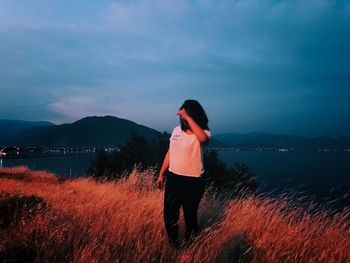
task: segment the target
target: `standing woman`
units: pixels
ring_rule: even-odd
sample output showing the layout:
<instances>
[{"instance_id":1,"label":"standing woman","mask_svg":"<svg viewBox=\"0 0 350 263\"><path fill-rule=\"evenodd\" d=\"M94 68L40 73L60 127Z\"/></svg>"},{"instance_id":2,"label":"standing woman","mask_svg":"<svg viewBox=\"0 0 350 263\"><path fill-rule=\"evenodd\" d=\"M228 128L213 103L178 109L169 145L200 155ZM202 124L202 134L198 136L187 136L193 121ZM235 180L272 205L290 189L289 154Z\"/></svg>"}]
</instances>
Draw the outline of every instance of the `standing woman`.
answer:
<instances>
[{"instance_id":1,"label":"standing woman","mask_svg":"<svg viewBox=\"0 0 350 263\"><path fill-rule=\"evenodd\" d=\"M186 100L177 113L180 117L180 124L173 129L170 140L169 149L165 156L159 175L157 182L158 188L162 187L166 170L168 169L168 176L165 184L164 203L164 221L169 243L177 248L180 246L178 221L180 209L182 205L186 228L185 237L187 244L194 239L198 232L197 213L200 201L205 189L203 174L204 170L202 145L208 143L211 135L208 125L208 119L206 114L199 102L195 100Z\"/></svg>"}]
</instances>

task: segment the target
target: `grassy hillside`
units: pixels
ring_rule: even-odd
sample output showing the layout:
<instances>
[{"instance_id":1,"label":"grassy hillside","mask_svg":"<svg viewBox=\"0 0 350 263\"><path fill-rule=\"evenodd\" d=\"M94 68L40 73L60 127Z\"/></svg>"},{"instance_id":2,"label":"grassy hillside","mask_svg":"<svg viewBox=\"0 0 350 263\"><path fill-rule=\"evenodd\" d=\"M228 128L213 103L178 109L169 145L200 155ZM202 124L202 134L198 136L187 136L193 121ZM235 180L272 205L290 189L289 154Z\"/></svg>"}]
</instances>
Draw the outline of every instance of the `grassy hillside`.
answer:
<instances>
[{"instance_id":1,"label":"grassy hillside","mask_svg":"<svg viewBox=\"0 0 350 263\"><path fill-rule=\"evenodd\" d=\"M124 181L99 183L87 178L68 180L43 171L29 171L26 167L0 168L0 246L0 261L11 260L21 260L41 262L238 262L238 260L245 262L350 262L350 233L349 224L350 220L349 209L335 214L320 209L311 204L309 209L302 209L284 197L273 199L261 196L252 196L229 201L220 200L206 192L199 209L199 220L201 232L194 245L177 251L169 246L165 234L163 220L163 191L155 188L153 170L141 173L134 172ZM180 229L182 235L184 223L181 211Z\"/></svg>"}]
</instances>

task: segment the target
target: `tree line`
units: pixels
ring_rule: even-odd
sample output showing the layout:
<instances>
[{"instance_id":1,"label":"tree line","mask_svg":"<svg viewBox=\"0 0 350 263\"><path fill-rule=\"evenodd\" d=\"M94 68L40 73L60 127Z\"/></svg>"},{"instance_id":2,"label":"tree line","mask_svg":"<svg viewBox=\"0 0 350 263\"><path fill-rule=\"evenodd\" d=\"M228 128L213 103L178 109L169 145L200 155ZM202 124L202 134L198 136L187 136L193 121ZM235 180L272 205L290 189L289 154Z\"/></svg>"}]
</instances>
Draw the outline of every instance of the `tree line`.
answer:
<instances>
[{"instance_id":1,"label":"tree line","mask_svg":"<svg viewBox=\"0 0 350 263\"><path fill-rule=\"evenodd\" d=\"M104 149L97 149L95 159L89 170L90 175L96 180L116 180L129 175L136 165L140 171L151 167L159 171L163 162L164 157L169 147L169 138L166 133L160 134L156 137L152 139L147 139L143 136L133 132L126 144L119 149L108 154ZM217 151L204 146L204 172L203 176L206 186L210 186L212 190L219 193L223 193L234 196L238 193L252 193L256 191L257 187L255 176L249 168L249 167L237 161L233 167L229 167L219 159ZM155 173L155 180L159 175Z\"/></svg>"}]
</instances>

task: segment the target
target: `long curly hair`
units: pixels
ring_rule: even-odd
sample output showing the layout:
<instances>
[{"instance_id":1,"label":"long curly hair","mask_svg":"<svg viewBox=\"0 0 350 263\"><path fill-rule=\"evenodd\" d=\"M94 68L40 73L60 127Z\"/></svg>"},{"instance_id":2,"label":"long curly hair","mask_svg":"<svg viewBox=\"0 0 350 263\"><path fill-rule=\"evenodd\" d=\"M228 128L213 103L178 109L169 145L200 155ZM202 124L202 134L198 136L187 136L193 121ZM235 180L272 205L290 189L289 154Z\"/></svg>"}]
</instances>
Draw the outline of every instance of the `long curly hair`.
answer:
<instances>
[{"instance_id":1,"label":"long curly hair","mask_svg":"<svg viewBox=\"0 0 350 263\"><path fill-rule=\"evenodd\" d=\"M208 117L200 103L196 100L185 100L181 107L180 106L180 110L184 108L188 114L188 115L192 117L195 122L203 129L209 130L208 123ZM184 131L189 130L190 128L187 122L180 117L181 129Z\"/></svg>"}]
</instances>

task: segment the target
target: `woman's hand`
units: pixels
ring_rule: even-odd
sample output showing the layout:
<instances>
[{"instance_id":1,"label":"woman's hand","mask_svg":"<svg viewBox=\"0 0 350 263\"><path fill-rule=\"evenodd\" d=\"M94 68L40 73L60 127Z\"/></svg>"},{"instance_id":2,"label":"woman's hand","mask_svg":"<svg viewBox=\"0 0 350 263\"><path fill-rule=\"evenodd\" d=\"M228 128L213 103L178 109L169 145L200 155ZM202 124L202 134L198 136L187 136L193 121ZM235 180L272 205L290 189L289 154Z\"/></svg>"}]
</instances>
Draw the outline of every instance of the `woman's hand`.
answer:
<instances>
[{"instance_id":1,"label":"woman's hand","mask_svg":"<svg viewBox=\"0 0 350 263\"><path fill-rule=\"evenodd\" d=\"M177 115L180 115L180 117L186 120L191 130L196 136L198 140L202 143L207 143L209 142L209 138L205 132L203 130L193 119L187 112L184 108L177 112Z\"/></svg>"},{"instance_id":2,"label":"woman's hand","mask_svg":"<svg viewBox=\"0 0 350 263\"><path fill-rule=\"evenodd\" d=\"M185 108L182 109L177 112L177 116L178 115L182 118L186 120L188 120L186 119L190 116L189 115L185 109Z\"/></svg>"},{"instance_id":3,"label":"woman's hand","mask_svg":"<svg viewBox=\"0 0 350 263\"><path fill-rule=\"evenodd\" d=\"M164 177L163 174L160 174L156 182L158 188L162 189L164 181Z\"/></svg>"}]
</instances>

